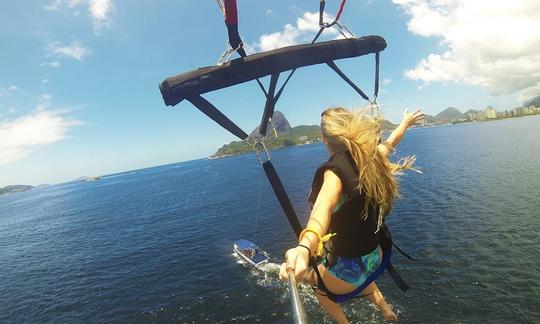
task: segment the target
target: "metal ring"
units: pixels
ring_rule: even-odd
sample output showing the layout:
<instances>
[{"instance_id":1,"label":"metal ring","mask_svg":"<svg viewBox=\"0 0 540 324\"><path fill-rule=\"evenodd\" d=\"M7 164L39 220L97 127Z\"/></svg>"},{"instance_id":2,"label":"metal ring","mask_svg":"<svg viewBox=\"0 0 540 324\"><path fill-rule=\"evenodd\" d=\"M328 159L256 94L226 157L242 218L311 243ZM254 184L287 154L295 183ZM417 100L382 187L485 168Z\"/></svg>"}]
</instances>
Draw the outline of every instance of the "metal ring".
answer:
<instances>
[{"instance_id":1,"label":"metal ring","mask_svg":"<svg viewBox=\"0 0 540 324\"><path fill-rule=\"evenodd\" d=\"M262 164L268 161L270 161L270 156L268 151L264 143L265 142L259 141L258 142L254 142L256 143L252 146L254 147L257 159L258 160L260 164ZM261 159L261 156L264 152L265 158L263 156Z\"/></svg>"}]
</instances>

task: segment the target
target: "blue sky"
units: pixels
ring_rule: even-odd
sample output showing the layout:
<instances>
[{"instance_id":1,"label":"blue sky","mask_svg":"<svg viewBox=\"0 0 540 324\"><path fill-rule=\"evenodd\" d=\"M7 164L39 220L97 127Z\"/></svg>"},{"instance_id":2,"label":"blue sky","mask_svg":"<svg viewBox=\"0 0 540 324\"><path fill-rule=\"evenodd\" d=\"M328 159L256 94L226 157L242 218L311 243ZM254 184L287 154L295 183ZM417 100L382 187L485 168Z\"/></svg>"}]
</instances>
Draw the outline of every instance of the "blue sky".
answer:
<instances>
[{"instance_id":1,"label":"blue sky","mask_svg":"<svg viewBox=\"0 0 540 324\"><path fill-rule=\"evenodd\" d=\"M235 139L185 101L173 108L165 108L157 86L164 78L200 67L214 64L225 47L227 35L222 16L215 1L187 0L164 1L142 0L48 0L44 1L1 1L0 6L0 142L0 185L58 183L84 175L98 175L206 157L223 144ZM341 20L358 36L374 34L385 37L389 45L382 54L380 102L386 118L398 122L404 108L421 108L434 115L450 105L461 110L482 109L492 104L499 111L521 105L523 101L540 93L540 24L540 6L537 1L518 0L514 2L441 0L349 0ZM319 0L269 1L238 0L241 34L249 52L306 42L313 38ZM366 103L325 65L299 69L276 108L284 112L292 125L317 124L321 111L331 105L359 107ZM256 84L252 82L204 95L249 133L260 120L264 101ZM372 55L336 62L368 93L372 93L374 61ZM338 0L327 0L328 14L336 14ZM337 31L329 31L324 37L331 39L338 36Z\"/></svg>"}]
</instances>

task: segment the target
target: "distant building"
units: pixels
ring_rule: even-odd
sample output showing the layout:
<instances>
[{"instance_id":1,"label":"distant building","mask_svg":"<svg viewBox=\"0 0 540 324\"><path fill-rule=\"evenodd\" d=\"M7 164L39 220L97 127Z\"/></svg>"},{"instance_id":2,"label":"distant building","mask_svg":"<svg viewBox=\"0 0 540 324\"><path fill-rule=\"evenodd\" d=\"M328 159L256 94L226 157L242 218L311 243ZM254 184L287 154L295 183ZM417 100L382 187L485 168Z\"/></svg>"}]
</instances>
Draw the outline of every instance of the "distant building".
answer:
<instances>
[{"instance_id":1,"label":"distant building","mask_svg":"<svg viewBox=\"0 0 540 324\"><path fill-rule=\"evenodd\" d=\"M485 112L483 112L486 119L496 119L497 117L497 111L492 107L490 106L483 111Z\"/></svg>"},{"instance_id":2,"label":"distant building","mask_svg":"<svg viewBox=\"0 0 540 324\"><path fill-rule=\"evenodd\" d=\"M477 111L475 114L475 118L474 120L478 121L482 121L486 119L486 117L484 111Z\"/></svg>"}]
</instances>

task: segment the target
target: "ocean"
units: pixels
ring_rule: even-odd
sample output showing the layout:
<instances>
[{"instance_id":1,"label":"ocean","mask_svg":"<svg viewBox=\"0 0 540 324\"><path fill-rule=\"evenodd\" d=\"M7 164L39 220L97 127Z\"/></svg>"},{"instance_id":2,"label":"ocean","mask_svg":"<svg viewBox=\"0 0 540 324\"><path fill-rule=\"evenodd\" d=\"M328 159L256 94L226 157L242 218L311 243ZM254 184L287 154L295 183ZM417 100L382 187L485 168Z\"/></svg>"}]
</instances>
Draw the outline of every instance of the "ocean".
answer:
<instances>
[{"instance_id":1,"label":"ocean","mask_svg":"<svg viewBox=\"0 0 540 324\"><path fill-rule=\"evenodd\" d=\"M277 280L277 269L286 249L295 245L296 239L254 155L246 155L213 160L203 159L108 175L99 181L65 183L0 197L0 323L69 322L227 323L232 322L290 323L292 318L286 283ZM410 172L400 177L402 196L386 221L397 244L417 259L413 262L396 253L393 263L412 289L403 294L385 273L377 282L402 323L540 323L540 116L409 130L392 159L414 154L422 174ZM272 150L271 158L304 225L309 215L307 198L315 169L329 157L322 143ZM240 238L250 239L270 254L272 262L263 272L249 268L233 255L232 242ZM345 305L345 311L353 323L382 323L383 319L377 310L365 300L355 300ZM330 318L321 311L308 286L301 286L301 293L309 319L312 323L331 323Z\"/></svg>"}]
</instances>

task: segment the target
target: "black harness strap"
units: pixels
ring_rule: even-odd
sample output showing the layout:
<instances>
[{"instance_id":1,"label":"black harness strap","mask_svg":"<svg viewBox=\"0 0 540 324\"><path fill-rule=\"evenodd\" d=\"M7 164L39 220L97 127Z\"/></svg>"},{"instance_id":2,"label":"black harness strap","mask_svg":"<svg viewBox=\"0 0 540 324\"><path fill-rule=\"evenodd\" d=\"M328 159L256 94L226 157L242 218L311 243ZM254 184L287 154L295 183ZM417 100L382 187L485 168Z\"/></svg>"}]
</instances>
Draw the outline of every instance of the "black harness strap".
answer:
<instances>
[{"instance_id":1,"label":"black harness strap","mask_svg":"<svg viewBox=\"0 0 540 324\"><path fill-rule=\"evenodd\" d=\"M404 292L408 290L410 288L409 287L405 282L401 276L396 271L391 263L389 263L386 268L387 271L392 278L394 282L398 287L398 288Z\"/></svg>"},{"instance_id":2,"label":"black harness strap","mask_svg":"<svg viewBox=\"0 0 540 324\"><path fill-rule=\"evenodd\" d=\"M376 64L375 75L374 97L375 102L377 97L378 96L379 88L379 79L380 61L380 52L376 52L375 57Z\"/></svg>"},{"instance_id":3,"label":"black harness strap","mask_svg":"<svg viewBox=\"0 0 540 324\"><path fill-rule=\"evenodd\" d=\"M291 78L294 74L296 72L297 68L294 68L289 74L286 79L284 83L283 83L275 96L274 102L274 106L280 97L285 87L288 83ZM315 43L315 42L320 36L325 29L327 27L321 27L316 35L312 41L311 44Z\"/></svg>"},{"instance_id":4,"label":"black harness strap","mask_svg":"<svg viewBox=\"0 0 540 324\"><path fill-rule=\"evenodd\" d=\"M224 5L225 23L227 28L229 41L230 46L243 58L248 55L243 47L243 43L239 34L238 27L238 22L237 5L236 0L225 0ZM267 93L263 85L259 79L256 79L259 86L265 95L267 97Z\"/></svg>"},{"instance_id":5,"label":"black harness strap","mask_svg":"<svg viewBox=\"0 0 540 324\"><path fill-rule=\"evenodd\" d=\"M298 237L302 229L302 228L293 207L282 183L277 173L269 159L261 164L262 165L268 179L283 209L296 235ZM187 99L202 112L224 128L241 139L242 140L247 140L248 135L208 101L199 95L188 97Z\"/></svg>"},{"instance_id":6,"label":"black harness strap","mask_svg":"<svg viewBox=\"0 0 540 324\"><path fill-rule=\"evenodd\" d=\"M365 100L370 101L368 96L351 80L341 71L333 61L326 62L326 64L331 68L344 80L358 93L362 96Z\"/></svg>"},{"instance_id":7,"label":"black harness strap","mask_svg":"<svg viewBox=\"0 0 540 324\"><path fill-rule=\"evenodd\" d=\"M269 181L290 223L297 237L301 234L302 228L288 196L282 183L276 171L271 162L272 161L266 160L262 165Z\"/></svg>"},{"instance_id":8,"label":"black harness strap","mask_svg":"<svg viewBox=\"0 0 540 324\"><path fill-rule=\"evenodd\" d=\"M403 251L402 249L393 242L392 243L392 244L401 254L407 258L412 261L416 261L416 259L411 256Z\"/></svg>"},{"instance_id":9,"label":"black harness strap","mask_svg":"<svg viewBox=\"0 0 540 324\"><path fill-rule=\"evenodd\" d=\"M186 99L189 101L202 112L221 126L242 140L244 140L249 136L241 129L227 117L222 113L213 105L208 101L199 95L195 95Z\"/></svg>"},{"instance_id":10,"label":"black harness strap","mask_svg":"<svg viewBox=\"0 0 540 324\"><path fill-rule=\"evenodd\" d=\"M277 100L274 95L276 87L279 77L280 73L272 73L268 92L264 111L259 128L259 132L262 136L266 135L268 124L273 115L275 105Z\"/></svg>"},{"instance_id":11,"label":"black harness strap","mask_svg":"<svg viewBox=\"0 0 540 324\"><path fill-rule=\"evenodd\" d=\"M319 14L320 12L319 19L319 24L321 27L324 23L323 18L325 7L325 0L320 0L320 5Z\"/></svg>"}]
</instances>

